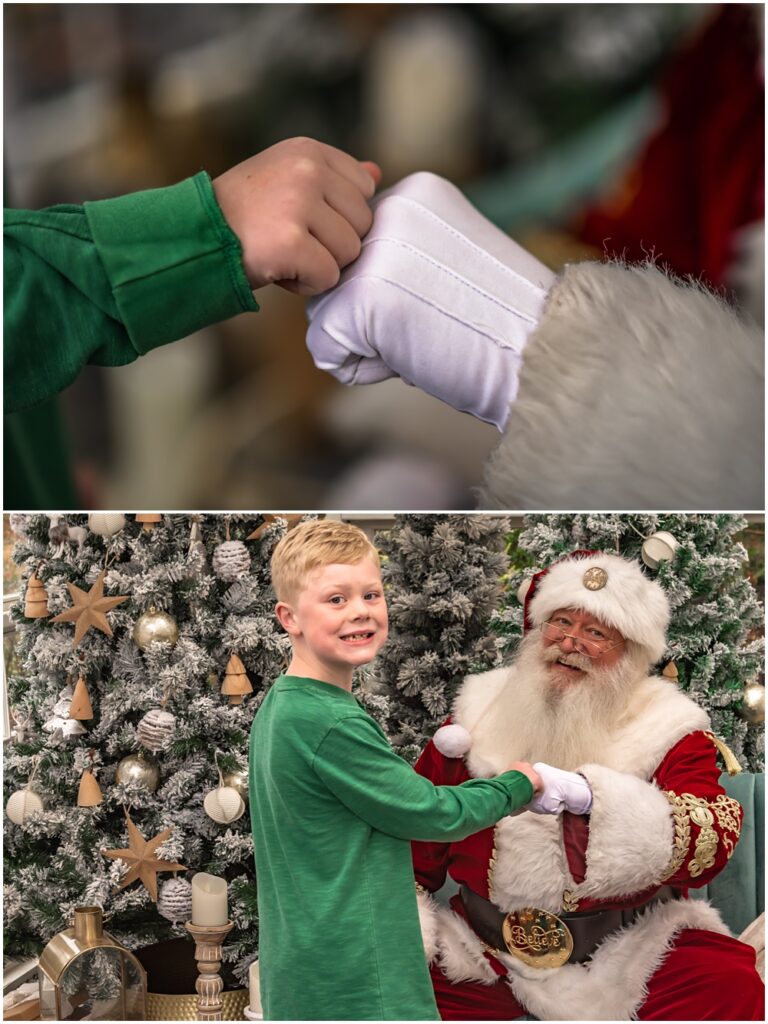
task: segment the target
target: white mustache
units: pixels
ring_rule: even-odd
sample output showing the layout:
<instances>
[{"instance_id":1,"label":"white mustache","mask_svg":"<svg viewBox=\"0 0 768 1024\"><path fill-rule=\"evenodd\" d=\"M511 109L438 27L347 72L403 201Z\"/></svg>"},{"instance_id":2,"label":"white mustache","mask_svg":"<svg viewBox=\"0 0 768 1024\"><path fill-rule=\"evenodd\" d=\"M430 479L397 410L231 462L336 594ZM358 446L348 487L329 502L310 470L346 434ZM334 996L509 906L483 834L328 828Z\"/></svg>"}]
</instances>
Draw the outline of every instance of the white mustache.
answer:
<instances>
[{"instance_id":1,"label":"white mustache","mask_svg":"<svg viewBox=\"0 0 768 1024\"><path fill-rule=\"evenodd\" d=\"M541 653L542 659L548 663L562 662L566 664L580 669L585 672L593 672L594 666L590 659L585 655L574 652L570 654L562 654L556 646L550 646L542 649Z\"/></svg>"}]
</instances>

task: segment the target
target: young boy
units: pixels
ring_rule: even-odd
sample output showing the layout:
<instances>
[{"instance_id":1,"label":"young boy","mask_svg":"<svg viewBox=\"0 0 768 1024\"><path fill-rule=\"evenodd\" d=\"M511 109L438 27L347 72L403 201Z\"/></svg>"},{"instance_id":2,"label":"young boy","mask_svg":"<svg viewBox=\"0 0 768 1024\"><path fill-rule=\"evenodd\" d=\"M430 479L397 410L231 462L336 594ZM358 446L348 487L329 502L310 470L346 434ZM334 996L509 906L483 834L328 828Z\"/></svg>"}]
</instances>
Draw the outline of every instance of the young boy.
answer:
<instances>
[{"instance_id":1,"label":"young boy","mask_svg":"<svg viewBox=\"0 0 768 1024\"><path fill-rule=\"evenodd\" d=\"M433 786L393 752L383 732L351 693L353 670L373 660L387 638L387 615L377 551L359 528L336 521L314 521L300 525L279 542L272 557L272 578L277 597L276 615L292 639L293 655L286 673L277 679L255 717L250 738L250 803L258 883L262 1000L267 1020L439 1020L421 939L409 839L452 842L490 825L531 801L542 783L530 765L518 762L496 779L475 779L455 787Z\"/></svg>"}]
</instances>

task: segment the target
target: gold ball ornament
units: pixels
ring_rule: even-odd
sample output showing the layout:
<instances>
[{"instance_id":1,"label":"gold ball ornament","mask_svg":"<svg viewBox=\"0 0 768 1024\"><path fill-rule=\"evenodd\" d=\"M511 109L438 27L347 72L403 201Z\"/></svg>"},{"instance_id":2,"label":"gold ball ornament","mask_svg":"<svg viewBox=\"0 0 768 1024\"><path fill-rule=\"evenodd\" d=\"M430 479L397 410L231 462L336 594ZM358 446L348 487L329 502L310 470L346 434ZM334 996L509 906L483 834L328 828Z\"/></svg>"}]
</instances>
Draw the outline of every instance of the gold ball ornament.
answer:
<instances>
[{"instance_id":1,"label":"gold ball ornament","mask_svg":"<svg viewBox=\"0 0 768 1024\"><path fill-rule=\"evenodd\" d=\"M169 614L152 607L137 620L134 627L133 636L134 641L141 650L146 651L153 642L163 642L174 646L178 640L179 632L178 626L174 618Z\"/></svg>"},{"instance_id":2,"label":"gold ball ornament","mask_svg":"<svg viewBox=\"0 0 768 1024\"><path fill-rule=\"evenodd\" d=\"M121 531L126 526L126 517L121 513L90 513L88 516L88 526L92 533L107 538L111 537Z\"/></svg>"},{"instance_id":3,"label":"gold ball ornament","mask_svg":"<svg viewBox=\"0 0 768 1024\"><path fill-rule=\"evenodd\" d=\"M765 720L765 686L756 680L752 680L747 683L742 695L742 703L738 713L748 724L762 724Z\"/></svg>"},{"instance_id":4,"label":"gold ball ornament","mask_svg":"<svg viewBox=\"0 0 768 1024\"><path fill-rule=\"evenodd\" d=\"M236 789L228 786L222 786L207 793L203 804L205 812L215 821L220 824L228 824L238 819L243 815L245 808L245 803Z\"/></svg>"},{"instance_id":5,"label":"gold ball ornament","mask_svg":"<svg viewBox=\"0 0 768 1024\"><path fill-rule=\"evenodd\" d=\"M243 801L247 802L249 793L248 788L248 768L242 770L229 773L223 775L223 782L225 786L235 789Z\"/></svg>"},{"instance_id":6,"label":"gold ball ornament","mask_svg":"<svg viewBox=\"0 0 768 1024\"><path fill-rule=\"evenodd\" d=\"M128 755L118 763L115 774L115 781L122 784L133 783L138 783L145 787L149 792L154 792L158 789L160 775L157 763L141 751L136 754Z\"/></svg>"},{"instance_id":7,"label":"gold ball ornament","mask_svg":"<svg viewBox=\"0 0 768 1024\"><path fill-rule=\"evenodd\" d=\"M13 823L21 825L33 814L43 810L43 803L40 797L28 787L13 793L6 804L6 814Z\"/></svg>"}]
</instances>

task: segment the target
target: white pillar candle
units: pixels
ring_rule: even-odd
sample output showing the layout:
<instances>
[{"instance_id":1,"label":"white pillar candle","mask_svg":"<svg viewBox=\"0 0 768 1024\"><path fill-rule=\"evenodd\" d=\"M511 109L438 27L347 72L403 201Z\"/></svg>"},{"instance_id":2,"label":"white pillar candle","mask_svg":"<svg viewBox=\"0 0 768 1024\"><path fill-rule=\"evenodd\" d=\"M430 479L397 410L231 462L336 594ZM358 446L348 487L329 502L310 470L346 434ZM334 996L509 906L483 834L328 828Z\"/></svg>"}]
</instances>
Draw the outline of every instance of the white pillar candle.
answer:
<instances>
[{"instance_id":1,"label":"white pillar candle","mask_svg":"<svg viewBox=\"0 0 768 1024\"><path fill-rule=\"evenodd\" d=\"M249 972L249 1008L254 1013L262 1014L263 1012L260 995L260 986L259 961L257 960L250 965Z\"/></svg>"},{"instance_id":2,"label":"white pillar candle","mask_svg":"<svg viewBox=\"0 0 768 1024\"><path fill-rule=\"evenodd\" d=\"M205 873L197 873L192 880L192 924L199 926L213 926L224 925L228 923L227 883L225 879Z\"/></svg>"}]
</instances>

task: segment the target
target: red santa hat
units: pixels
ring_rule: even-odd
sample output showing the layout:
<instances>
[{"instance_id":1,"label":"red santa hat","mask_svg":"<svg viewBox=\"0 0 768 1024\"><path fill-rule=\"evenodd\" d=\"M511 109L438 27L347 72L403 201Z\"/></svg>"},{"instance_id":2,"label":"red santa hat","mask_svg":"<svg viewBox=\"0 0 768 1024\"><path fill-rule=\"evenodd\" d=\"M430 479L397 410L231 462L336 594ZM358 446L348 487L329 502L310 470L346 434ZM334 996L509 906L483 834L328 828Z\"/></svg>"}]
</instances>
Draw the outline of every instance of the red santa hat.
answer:
<instances>
[{"instance_id":1,"label":"red santa hat","mask_svg":"<svg viewBox=\"0 0 768 1024\"><path fill-rule=\"evenodd\" d=\"M663 657L666 647L666 634L670 613L667 597L658 582L647 577L637 562L612 554L578 550L532 578L525 600L525 630L540 626L559 608L578 609L593 615L605 624L616 629L626 638L645 648L651 661L656 662Z\"/></svg>"}]
</instances>

